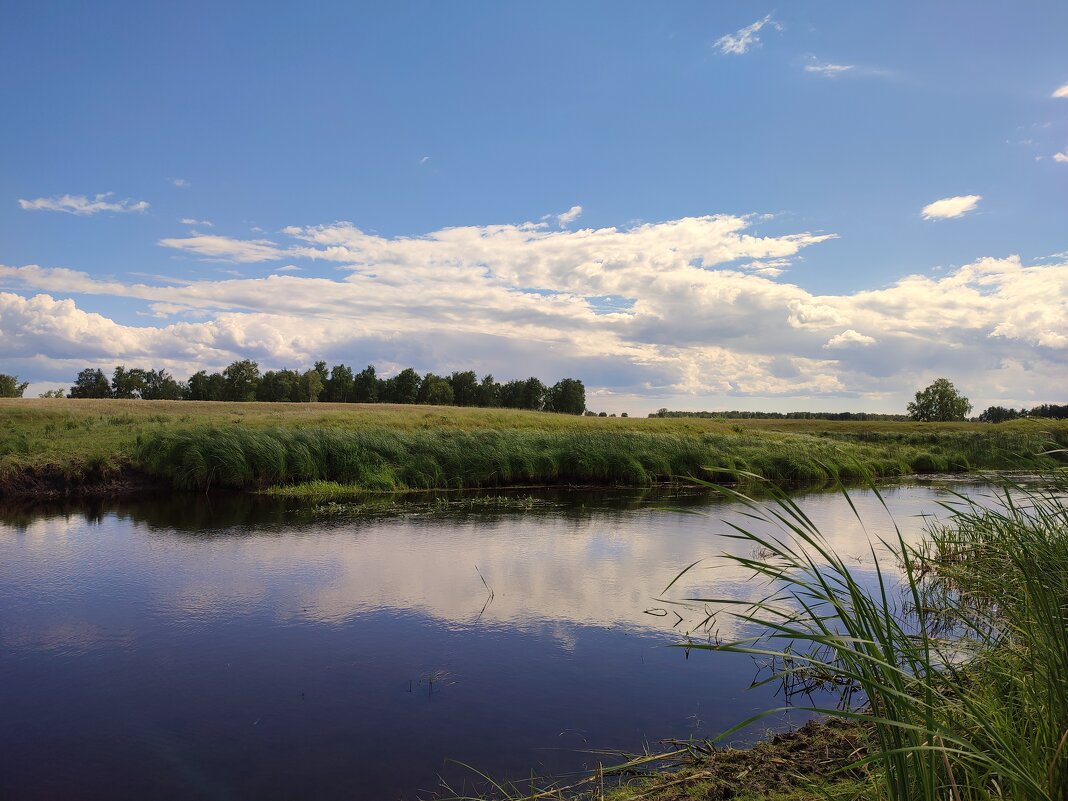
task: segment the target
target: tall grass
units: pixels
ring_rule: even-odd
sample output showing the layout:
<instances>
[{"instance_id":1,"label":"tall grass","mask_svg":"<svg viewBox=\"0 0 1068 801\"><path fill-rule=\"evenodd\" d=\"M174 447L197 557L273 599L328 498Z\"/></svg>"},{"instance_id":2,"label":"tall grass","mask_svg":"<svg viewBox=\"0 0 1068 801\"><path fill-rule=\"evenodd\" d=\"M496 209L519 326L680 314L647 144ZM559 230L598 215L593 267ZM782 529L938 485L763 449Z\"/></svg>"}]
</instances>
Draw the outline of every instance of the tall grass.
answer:
<instances>
[{"instance_id":1,"label":"tall grass","mask_svg":"<svg viewBox=\"0 0 1068 801\"><path fill-rule=\"evenodd\" d=\"M909 546L899 534L887 544L900 564L888 572L873 546L874 578L861 576L838 556L806 514L783 493L769 506L728 488L722 490L746 506L756 525L735 526L733 535L758 547L759 557L728 556L771 584L770 595L760 602L740 606L726 599L689 599L723 605L759 632L753 638L728 644L688 646L760 654L776 667L768 681L780 681L796 691L818 686L842 689L840 704L813 710L867 722L873 730L873 750L866 760L876 766L877 796L900 801L919 799L1035 799L1061 801L1068 799L1068 514L1065 473L1057 473L1044 490L1013 486L981 503L959 497L947 522L930 530L920 546Z\"/></svg>"},{"instance_id":2,"label":"tall grass","mask_svg":"<svg viewBox=\"0 0 1068 801\"><path fill-rule=\"evenodd\" d=\"M380 464L365 464L358 477L370 487L408 486L427 486L422 474L442 481L441 486L497 486L494 468L454 470L457 460L442 455L450 447L466 447L465 434L477 441L480 458L499 461L498 475L539 476L536 483L648 483L668 474L681 477L696 473L675 451L699 452L702 465L759 473L775 480L817 482L836 475L845 478L984 469L1039 469L1068 459L1039 453L1068 446L1068 421L1016 421L997 426L963 423L940 424L774 420L721 421L700 419L591 418L520 410L347 404L284 404L98 400L48 400L0 399L0 494L51 488L62 494L69 486L92 485L98 475L131 474L144 468L138 454L180 440L201 454L180 454L194 474L198 457L215 461L210 486L220 486L219 476L230 472L231 486L260 486L269 471L250 463L242 467L199 442L214 435L249 452L274 450L269 443L254 444L263 431L284 448L302 448L304 440L293 432L317 429L336 432L345 443L354 434L383 441L367 447L381 456ZM557 450L547 468L540 455L530 450L555 437ZM296 473L303 454L285 453L285 475ZM429 461L414 458L419 434L427 435ZM339 480L332 468L326 480Z\"/></svg>"},{"instance_id":3,"label":"tall grass","mask_svg":"<svg viewBox=\"0 0 1068 801\"><path fill-rule=\"evenodd\" d=\"M145 471L167 477L179 488L206 489L213 487L244 488L329 481L379 490L477 487L556 483L607 484L641 484L699 473L709 452L698 439L671 435L650 435L631 432L443 431L350 430L317 428L260 430L235 427L231 428L200 428L147 434L139 439L134 456Z\"/></svg>"}]
</instances>

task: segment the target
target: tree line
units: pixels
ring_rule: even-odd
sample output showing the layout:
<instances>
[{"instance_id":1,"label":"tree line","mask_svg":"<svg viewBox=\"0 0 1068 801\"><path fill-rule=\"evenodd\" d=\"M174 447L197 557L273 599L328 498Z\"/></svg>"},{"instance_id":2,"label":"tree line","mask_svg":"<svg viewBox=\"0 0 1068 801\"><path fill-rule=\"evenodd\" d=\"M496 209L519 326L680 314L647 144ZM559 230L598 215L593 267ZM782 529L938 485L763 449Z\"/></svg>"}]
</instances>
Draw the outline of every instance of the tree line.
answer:
<instances>
[{"instance_id":1,"label":"tree line","mask_svg":"<svg viewBox=\"0 0 1068 801\"><path fill-rule=\"evenodd\" d=\"M1018 410L1010 407L990 406L979 415L977 419L981 422L998 423L1016 419L1025 418L1068 419L1068 404L1061 405L1053 404L1041 404L1030 409L1022 408Z\"/></svg>"},{"instance_id":2,"label":"tree line","mask_svg":"<svg viewBox=\"0 0 1068 801\"><path fill-rule=\"evenodd\" d=\"M497 407L550 411L581 415L586 411L585 387L580 379L566 378L549 387L536 377L500 383L490 373L479 379L475 371L456 371L445 377L429 372L423 375L409 367L389 378L380 378L373 364L357 373L344 363L328 368L324 361L318 361L310 370L300 371L288 369L260 371L257 362L247 359L234 362L220 372L199 371L182 383L165 370L115 367L110 380L100 368L87 368L79 372L67 398L114 398L118 399L287 402L386 403ZM15 377L0 377L9 379L14 389L11 396L20 397L27 384L18 385ZM61 392L52 391L51 397L61 396Z\"/></svg>"}]
</instances>

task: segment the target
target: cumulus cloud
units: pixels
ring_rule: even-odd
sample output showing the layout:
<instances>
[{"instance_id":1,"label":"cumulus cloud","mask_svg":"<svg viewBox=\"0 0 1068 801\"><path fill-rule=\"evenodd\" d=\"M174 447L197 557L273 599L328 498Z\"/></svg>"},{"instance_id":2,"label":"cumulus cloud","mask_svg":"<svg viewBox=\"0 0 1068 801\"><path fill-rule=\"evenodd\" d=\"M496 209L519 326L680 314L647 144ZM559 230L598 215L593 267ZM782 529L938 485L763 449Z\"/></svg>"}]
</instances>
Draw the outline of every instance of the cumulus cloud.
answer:
<instances>
[{"instance_id":1,"label":"cumulus cloud","mask_svg":"<svg viewBox=\"0 0 1068 801\"><path fill-rule=\"evenodd\" d=\"M1054 98L1068 98L1068 82L1053 91L1051 96Z\"/></svg>"},{"instance_id":2,"label":"cumulus cloud","mask_svg":"<svg viewBox=\"0 0 1068 801\"><path fill-rule=\"evenodd\" d=\"M109 192L98 194L91 198L80 195L65 195L28 200L18 199L19 206L24 210L45 211L58 211L82 216L105 212L127 213L132 212L143 212L149 208L147 201L119 200L109 200L114 194Z\"/></svg>"},{"instance_id":3,"label":"cumulus cloud","mask_svg":"<svg viewBox=\"0 0 1068 801\"><path fill-rule=\"evenodd\" d=\"M877 340L873 337L862 334L852 329L848 329L830 338L824 346L824 348L830 349L846 347L855 345L862 346L866 346L876 344Z\"/></svg>"},{"instance_id":4,"label":"cumulus cloud","mask_svg":"<svg viewBox=\"0 0 1068 801\"><path fill-rule=\"evenodd\" d=\"M814 58L803 67L806 72L817 74L825 77L832 78L844 72L849 71L854 69L854 65L843 65L831 63L820 63Z\"/></svg>"},{"instance_id":5,"label":"cumulus cloud","mask_svg":"<svg viewBox=\"0 0 1068 801\"><path fill-rule=\"evenodd\" d=\"M286 228L284 243L199 237L180 239L182 250L204 256L288 261L268 277L231 277L166 284L105 280L71 269L0 265L2 287L19 291L0 295L0 334L11 369L31 380L55 379L58 365L75 373L87 360L153 364L182 375L249 357L268 367L327 361L373 361L387 371L408 365L438 372L471 367L503 377L580 375L591 391L638 411L668 404L665 398L825 397L824 407L841 407L845 398L899 399L880 408L898 408L932 371L952 376L973 398L1007 402L1052 400L1062 392L1068 355L1068 262L1062 256L1025 266L1018 257L981 259L939 276L911 275L881 289L845 294L815 294L761 270L779 270L831 235L804 231L771 237L755 233L756 218L716 215L613 228L556 231L545 222L448 228L413 237L381 237L348 223ZM126 309L140 304L170 324L130 326L90 311L94 296L123 298ZM340 269L333 278L304 276L294 269L299 259L330 263ZM75 292L90 309L62 298Z\"/></svg>"},{"instance_id":6,"label":"cumulus cloud","mask_svg":"<svg viewBox=\"0 0 1068 801\"><path fill-rule=\"evenodd\" d=\"M925 206L921 212L924 219L944 219L960 217L976 208L978 203L982 199L982 195L966 195L945 198L933 202Z\"/></svg>"},{"instance_id":7,"label":"cumulus cloud","mask_svg":"<svg viewBox=\"0 0 1068 801\"><path fill-rule=\"evenodd\" d=\"M782 31L782 25L772 19L773 15L769 14L763 18L731 34L727 34L717 39L714 45L724 54L745 54L752 48L760 45L759 33L766 26Z\"/></svg>"},{"instance_id":8,"label":"cumulus cloud","mask_svg":"<svg viewBox=\"0 0 1068 801\"><path fill-rule=\"evenodd\" d=\"M1068 163L1068 148L1063 152L1058 152L1053 155L1054 161L1061 163Z\"/></svg>"}]
</instances>

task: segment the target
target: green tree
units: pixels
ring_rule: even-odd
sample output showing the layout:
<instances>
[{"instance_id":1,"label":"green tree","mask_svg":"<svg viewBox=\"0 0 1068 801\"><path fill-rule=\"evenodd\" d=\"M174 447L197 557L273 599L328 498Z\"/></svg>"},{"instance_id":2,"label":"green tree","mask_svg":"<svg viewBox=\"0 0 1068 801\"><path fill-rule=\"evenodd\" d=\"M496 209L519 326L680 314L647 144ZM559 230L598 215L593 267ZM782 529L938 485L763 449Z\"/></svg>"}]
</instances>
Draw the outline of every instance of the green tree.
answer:
<instances>
[{"instance_id":1,"label":"green tree","mask_svg":"<svg viewBox=\"0 0 1068 801\"><path fill-rule=\"evenodd\" d=\"M111 396L120 399L136 399L141 398L146 382L146 372L140 368L132 368L128 370L121 365L114 368L111 384Z\"/></svg>"},{"instance_id":2,"label":"green tree","mask_svg":"<svg viewBox=\"0 0 1068 801\"><path fill-rule=\"evenodd\" d=\"M295 399L301 402L317 402L324 388L323 375L325 371L325 363L320 362L312 369L305 372L300 378L298 385L298 397ZM324 365L322 371L317 366L320 364Z\"/></svg>"},{"instance_id":3,"label":"green tree","mask_svg":"<svg viewBox=\"0 0 1068 801\"><path fill-rule=\"evenodd\" d=\"M419 404L440 405L452 405L454 401L454 391L448 380L432 373L427 373L421 383L417 399Z\"/></svg>"},{"instance_id":4,"label":"green tree","mask_svg":"<svg viewBox=\"0 0 1068 801\"><path fill-rule=\"evenodd\" d=\"M300 399L301 395L301 375L293 370L284 369L276 371L266 371L260 378L256 386L256 392L255 399L263 402L288 402Z\"/></svg>"},{"instance_id":5,"label":"green tree","mask_svg":"<svg viewBox=\"0 0 1068 801\"><path fill-rule=\"evenodd\" d=\"M353 378L353 401L360 403L373 403L379 401L379 392L378 388L379 382L376 375L376 368L372 365L368 366Z\"/></svg>"},{"instance_id":6,"label":"green tree","mask_svg":"<svg viewBox=\"0 0 1068 801\"><path fill-rule=\"evenodd\" d=\"M70 391L69 398L107 398L111 396L111 387L103 371L99 369L87 368L79 372L75 382Z\"/></svg>"},{"instance_id":7,"label":"green tree","mask_svg":"<svg viewBox=\"0 0 1068 801\"><path fill-rule=\"evenodd\" d=\"M383 401L394 403L413 404L417 402L418 395L422 380L418 373L413 368L406 368L399 373L385 382Z\"/></svg>"},{"instance_id":8,"label":"green tree","mask_svg":"<svg viewBox=\"0 0 1068 801\"><path fill-rule=\"evenodd\" d=\"M183 387L165 369L149 370L143 372L143 386L140 392L141 398L147 400L178 400L183 398Z\"/></svg>"},{"instance_id":9,"label":"green tree","mask_svg":"<svg viewBox=\"0 0 1068 801\"><path fill-rule=\"evenodd\" d=\"M557 383L547 391L545 401L545 410L550 411L569 414L582 415L585 410L585 389L582 380L567 378Z\"/></svg>"},{"instance_id":10,"label":"green tree","mask_svg":"<svg viewBox=\"0 0 1068 801\"><path fill-rule=\"evenodd\" d=\"M478 380L475 371L468 371L460 372L452 372L448 379L453 393L455 406L472 406L478 404Z\"/></svg>"},{"instance_id":11,"label":"green tree","mask_svg":"<svg viewBox=\"0 0 1068 801\"><path fill-rule=\"evenodd\" d=\"M256 399L257 386L260 380L260 374L258 364L253 361L246 359L232 363L224 369L223 374L225 381L224 399L232 401L252 401Z\"/></svg>"},{"instance_id":12,"label":"green tree","mask_svg":"<svg viewBox=\"0 0 1068 801\"><path fill-rule=\"evenodd\" d=\"M545 386L540 380L535 377L531 377L524 382L521 394L521 408L538 411L543 408L547 391Z\"/></svg>"},{"instance_id":13,"label":"green tree","mask_svg":"<svg viewBox=\"0 0 1068 801\"><path fill-rule=\"evenodd\" d=\"M914 420L928 422L939 422L964 420L972 409L972 405L967 398L960 394L948 379L939 378L926 388L916 393L914 402L907 403L908 416Z\"/></svg>"},{"instance_id":14,"label":"green tree","mask_svg":"<svg viewBox=\"0 0 1068 801\"><path fill-rule=\"evenodd\" d=\"M518 380L511 380L498 387L498 398L500 406L506 408L523 408L523 394L525 382Z\"/></svg>"},{"instance_id":15,"label":"green tree","mask_svg":"<svg viewBox=\"0 0 1068 801\"><path fill-rule=\"evenodd\" d=\"M352 401L354 392L354 376L351 368L343 364L339 364L332 367L324 390L323 399L327 402L343 403Z\"/></svg>"},{"instance_id":16,"label":"green tree","mask_svg":"<svg viewBox=\"0 0 1068 801\"><path fill-rule=\"evenodd\" d=\"M978 419L980 422L995 423L999 423L1019 418L1023 415L1014 408L1007 408L999 406L990 406L979 415Z\"/></svg>"},{"instance_id":17,"label":"green tree","mask_svg":"<svg viewBox=\"0 0 1068 801\"><path fill-rule=\"evenodd\" d=\"M51 399L66 398L66 391L62 388L55 388L39 394L39 398Z\"/></svg>"},{"instance_id":18,"label":"green tree","mask_svg":"<svg viewBox=\"0 0 1068 801\"><path fill-rule=\"evenodd\" d=\"M189 400L206 401L220 401L225 399L225 378L219 373L209 374L202 369L189 378L186 396Z\"/></svg>"},{"instance_id":19,"label":"green tree","mask_svg":"<svg viewBox=\"0 0 1068 801\"><path fill-rule=\"evenodd\" d=\"M29 382L19 383L17 376L4 374L0 374L0 397L13 398L21 398Z\"/></svg>"},{"instance_id":20,"label":"green tree","mask_svg":"<svg viewBox=\"0 0 1068 801\"><path fill-rule=\"evenodd\" d=\"M500 406L500 386L495 380L492 374L486 374L478 386L476 402L478 406L490 408Z\"/></svg>"},{"instance_id":21,"label":"green tree","mask_svg":"<svg viewBox=\"0 0 1068 801\"><path fill-rule=\"evenodd\" d=\"M329 378L326 362L321 360L315 362L313 368L319 377L319 394L314 398L309 399L312 401L321 401L326 400L324 396Z\"/></svg>"}]
</instances>

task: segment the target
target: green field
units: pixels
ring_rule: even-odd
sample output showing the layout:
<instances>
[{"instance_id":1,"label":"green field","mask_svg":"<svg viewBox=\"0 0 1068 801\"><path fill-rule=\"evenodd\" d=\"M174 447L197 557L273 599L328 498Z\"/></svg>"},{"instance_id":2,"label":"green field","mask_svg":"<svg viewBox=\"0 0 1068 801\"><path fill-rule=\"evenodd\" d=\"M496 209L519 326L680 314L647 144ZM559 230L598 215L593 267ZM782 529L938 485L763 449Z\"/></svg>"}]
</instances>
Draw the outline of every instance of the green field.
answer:
<instances>
[{"instance_id":1,"label":"green field","mask_svg":"<svg viewBox=\"0 0 1068 801\"><path fill-rule=\"evenodd\" d=\"M309 404L94 400L13 400L0 400L0 487L6 493L46 493L121 487L121 480L148 479L184 489L226 488L252 490L286 487L288 492L341 492L353 488L377 491L517 485L642 485L694 476L724 478L732 471L748 471L779 481L812 481L982 469L1035 469L1065 462L1064 454L1039 454L1068 446L1068 422L1025 420L998 425L963 423L933 424L863 421L594 418L517 410L373 404Z\"/></svg>"}]
</instances>

